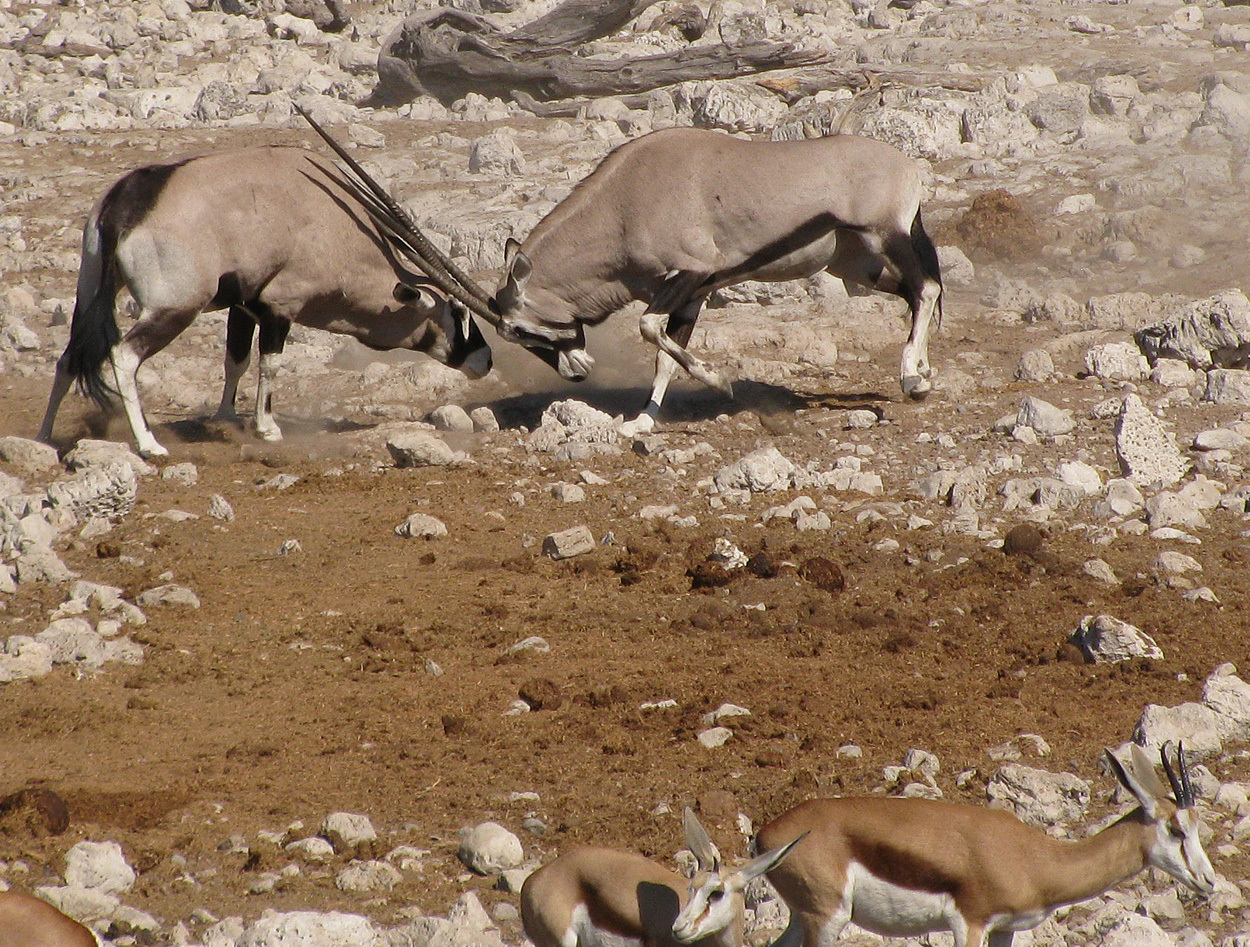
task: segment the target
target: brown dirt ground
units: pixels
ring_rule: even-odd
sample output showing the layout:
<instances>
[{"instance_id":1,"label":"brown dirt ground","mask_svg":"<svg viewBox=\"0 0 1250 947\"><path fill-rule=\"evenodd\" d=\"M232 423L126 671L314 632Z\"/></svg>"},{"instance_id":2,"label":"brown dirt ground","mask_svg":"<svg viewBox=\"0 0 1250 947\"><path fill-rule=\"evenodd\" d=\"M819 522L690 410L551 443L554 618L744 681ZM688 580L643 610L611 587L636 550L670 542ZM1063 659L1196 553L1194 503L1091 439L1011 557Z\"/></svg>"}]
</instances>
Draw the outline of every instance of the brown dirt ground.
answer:
<instances>
[{"instance_id":1,"label":"brown dirt ground","mask_svg":"<svg viewBox=\"0 0 1250 947\"><path fill-rule=\"evenodd\" d=\"M1078 533L1052 530L1039 557L1010 557L975 540L926 530L898 534L907 556L870 548L895 528L858 522L849 496L829 533L796 533L791 525L752 527L777 497L755 498L739 525L697 505L701 526L682 530L630 518L642 503L688 502L693 481L765 442L799 463L827 458L828 441L877 436L843 432L844 408L872 402L888 415L895 444L912 444L923 429L971 437L993 420L938 397L915 406L895 391L892 353L883 366L853 364L836 379L798 379L789 391L745 384L735 404L686 388L674 396L664 432L669 447L711 442L721 457L680 482L658 460L630 452L571 466L529 462L523 449L472 443L476 464L452 469L377 469L338 434L295 433L282 445L265 445L229 426L156 415L157 437L201 471L196 488L145 479L137 509L101 543L71 540L62 555L72 569L133 594L171 579L198 592L201 609L150 609L150 623L132 633L147 649L146 663L75 681L68 671L3 688L0 710L0 793L41 785L63 794L72 810L70 832L54 838L0 837L0 860L27 860L34 885L63 870L62 853L78 839L118 839L142 874L128 901L172 923L198 907L255 918L263 908L367 910L386 922L408 904L442 914L462 889L476 887L488 903L508 897L465 875L454 857L459 828L492 818L521 833L529 855L546 859L575 840L618 846L666 857L681 845L676 815L652 815L658 803L698 805L727 851L744 851L728 814L741 810L759 823L809 795L873 791L909 746L936 752L947 797L980 804L994 767L985 749L1026 731L1044 736L1055 752L1040 765L1095 781L1102 814L1112 782L1096 770L1100 749L1126 740L1145 704L1191 701L1219 661L1250 667L1247 548L1230 516L1205 533L1201 558L1224 605L1191 605L1153 579L1149 565L1162 545L1147 538L1094 547ZM263 898L245 894L253 874L291 861L255 836L302 820L307 835L335 810L367 813L383 835L382 851L407 843L432 850L426 869L367 905L333 887L340 862L307 871ZM1073 660L1063 640L1083 615L1106 611L1143 625L1165 650L1166 660L1096 668ZM105 179L151 154L102 135L93 146L51 144L41 160L92 166L57 194L71 230ZM694 590L688 573L728 526L749 554L764 550L780 568L775 578L739 577L726 587ZM1027 331L961 320L957 294L933 350L937 364L972 346L995 363L1012 364ZM0 431L34 434L42 413L48 376L0 378ZM26 588L0 604L1 633L36 633L62 597L58 588ZM620 543L558 564L539 554L544 534L580 523ZM752 708L727 746L709 753L695 742L701 715L728 700ZM72 399L58 422L58 444L102 429L122 441L128 432ZM557 503L546 488L586 467L612 481L575 507ZM451 535L436 542L401 540L391 529L415 510L444 519ZM534 424L544 404L564 391L494 402L507 428ZM814 556L835 561L847 576L844 592L821 592L797 568ZM521 688L547 680L561 706L504 717ZM213 492L229 498L237 519L174 523L157 515L174 508L203 514ZM1127 581L1115 590L1093 583L1079 567L1099 554ZM552 650L515 657L507 648L530 634L546 637ZM258 858L216 851L234 833L248 836ZM1250 776L1240 755L1211 764L1223 779ZM578 392L585 397L642 401L642 389ZM286 492L257 487L279 471L301 478ZM1229 878L1246 877L1244 859L1216 860ZM520 831L531 812L550 828L543 838ZM1106 396L1071 384L1038 395ZM680 709L641 711L640 703L670 698ZM862 760L834 757L845 742L862 746ZM302 553L275 555L287 538L299 539ZM978 770L967 789L955 788L955 773ZM192 142L191 132L165 138L163 149ZM513 792L537 792L540 801L509 801Z\"/></svg>"}]
</instances>

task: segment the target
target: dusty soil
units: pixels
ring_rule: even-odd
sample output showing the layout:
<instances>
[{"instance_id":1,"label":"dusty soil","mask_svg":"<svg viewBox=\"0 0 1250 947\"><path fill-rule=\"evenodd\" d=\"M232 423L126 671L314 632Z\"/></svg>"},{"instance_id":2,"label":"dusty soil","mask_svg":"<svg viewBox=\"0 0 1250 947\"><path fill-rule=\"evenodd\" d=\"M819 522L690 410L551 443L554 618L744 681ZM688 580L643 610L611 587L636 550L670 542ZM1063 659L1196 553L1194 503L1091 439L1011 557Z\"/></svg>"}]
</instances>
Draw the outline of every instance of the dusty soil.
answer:
<instances>
[{"instance_id":1,"label":"dusty soil","mask_svg":"<svg viewBox=\"0 0 1250 947\"><path fill-rule=\"evenodd\" d=\"M1028 391L1077 412L1111 393L1089 380L1028 386L1009 381L1018 353L1047 340L1047 328L979 321L978 291L950 292L933 360L1006 379L992 394L963 404L941 394L912 405L896 391L896 347L823 376L797 374L783 387L743 382L733 403L689 386L675 386L662 429L666 448L714 447L680 476L659 455L630 452L565 466L525 452L521 435L550 401L574 395L616 412L642 404L650 368L627 320L619 330L635 380L623 386L565 390L552 377L529 391L488 379L473 387L465 406L492 405L506 430L463 439L475 462L455 468L402 470L374 463L355 436L376 422L344 408L321 413L277 394L287 441L266 446L238 427L147 407L159 440L200 469L198 486L144 479L137 510L102 541L70 540L62 558L85 577L136 593L169 580L196 590L201 609L157 608L133 635L148 649L145 663L77 680L68 672L4 687L0 706L0 794L29 786L51 787L70 803L71 829L60 837L0 836L0 860L26 860L32 887L63 870L62 853L78 839L118 839L142 874L128 901L172 924L199 908L253 918L266 908L363 910L386 922L410 904L440 914L468 886L489 902L508 896L465 874L455 858L458 829L492 818L517 831L535 860L581 840L669 856L679 845L680 807L696 804L727 851L745 850L732 818L740 810L758 823L807 796L877 791L882 769L916 746L938 754L946 797L980 804L994 767L985 750L1024 732L1043 735L1055 752L1035 765L1078 773L1099 789L1094 815L1105 813L1112 782L1096 768L1101 749L1127 740L1145 704L1196 700L1203 679L1223 660L1250 669L1248 548L1240 520L1218 513L1197 552L1222 605L1188 603L1153 577L1152 562L1164 544L1142 537L1093 546L1083 531L1051 528L1037 556L1009 556L981 540L860 516L879 502L897 502L939 521L943 512L910 496L905 479L866 457L887 483L884 497L818 496L835 517L832 531L797 533L788 521L760 527L759 513L792 495L757 496L748 507L710 510L694 484L764 443L798 463L830 464L856 443L926 463L1017 452L1032 464L1087 451L1091 462L1116 470L1110 443L1092 438L1059 448L1013 445L986 431ZM46 174L36 238L72 252L86 208L117 174L160 155L230 143L311 141L298 128L69 135L34 148L2 144L5 170ZM292 859L256 838L262 829L313 835L327 812L366 812L383 835L380 853L402 843L432 850L425 869L369 903L334 888L335 864L307 869L268 896L245 893L255 872L280 868ZM1108 667L1083 665L1064 640L1083 615L1102 611L1140 625L1159 641L1166 659ZM52 347L0 378L0 431L33 436L43 412ZM723 534L777 566L773 578L742 574L724 587L692 588L691 572ZM0 635L39 632L64 590L26 586L0 604ZM57 423L58 447L86 435L128 440L126 426L71 398ZM540 555L542 536L581 523L616 542L564 563ZM750 707L727 746L708 752L695 741L701 715L728 701ZM450 536L430 543L397 538L392 528L417 510L444 520ZM559 504L548 489L587 468L607 480L578 505ZM700 522L688 529L639 521L639 507L674 502ZM844 591L819 589L800 567L815 556L833 561L845 575ZM1234 408L1188 408L1179 438L1238 416ZM55 267L19 275L55 295L72 296L73 271ZM844 430L847 408L875 406L891 424L866 433ZM1125 581L1111 589L1082 574L1082 562L1102 556ZM1135 288L1139 276L1107 269L1088 293ZM431 128L386 123L388 148L401 149ZM546 692L549 706L523 715L504 714L521 692ZM224 494L238 514L229 524L204 517L210 494ZM1250 777L1243 756L1211 762L1220 778ZM254 856L217 851L235 833L252 842ZM200 333L221 351L220 322L205 322L175 346ZM550 652L508 652L531 634L546 638ZM1246 878L1244 858L1215 859L1228 878ZM285 492L260 487L280 471L300 478ZM956 449L916 441L924 431L953 435ZM1207 267L1209 292L1239 284ZM160 516L173 508L201 514L181 524ZM533 814L549 829L540 837L520 827ZM834 755L847 742L864 748L860 760ZM903 543L900 553L873 549L889 535ZM277 556L285 539L298 539L303 551ZM970 768L979 774L960 789L954 775ZM676 709L639 709L670 698Z\"/></svg>"}]
</instances>

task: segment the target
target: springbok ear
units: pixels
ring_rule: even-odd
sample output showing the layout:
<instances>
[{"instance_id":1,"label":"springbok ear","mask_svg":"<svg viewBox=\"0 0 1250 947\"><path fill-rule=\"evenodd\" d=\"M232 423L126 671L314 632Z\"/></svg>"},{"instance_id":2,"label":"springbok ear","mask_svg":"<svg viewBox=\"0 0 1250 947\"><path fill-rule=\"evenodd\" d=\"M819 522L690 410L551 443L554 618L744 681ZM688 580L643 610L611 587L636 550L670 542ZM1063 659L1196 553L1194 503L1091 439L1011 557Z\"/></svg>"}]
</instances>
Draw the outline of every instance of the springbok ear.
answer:
<instances>
[{"instance_id":1,"label":"springbok ear","mask_svg":"<svg viewBox=\"0 0 1250 947\"><path fill-rule=\"evenodd\" d=\"M770 871L784 860L801 841L808 835L810 831L806 831L795 839L783 846L758 856L743 866L740 870L744 883L748 883L763 874Z\"/></svg>"},{"instance_id":2,"label":"springbok ear","mask_svg":"<svg viewBox=\"0 0 1250 947\"><path fill-rule=\"evenodd\" d=\"M1160 778L1154 764L1142 748L1137 743L1131 743L1132 766L1134 774L1142 785L1159 799L1169 799L1171 794Z\"/></svg>"},{"instance_id":3,"label":"springbok ear","mask_svg":"<svg viewBox=\"0 0 1250 947\"><path fill-rule=\"evenodd\" d=\"M1124 787L1132 793L1149 819L1154 820L1158 818L1158 802L1160 797L1151 792L1149 788L1139 779L1136 772L1136 758L1132 767L1127 767L1108 749L1104 748L1104 753L1113 772ZM1156 775L1155 781L1159 782Z\"/></svg>"},{"instance_id":4,"label":"springbok ear","mask_svg":"<svg viewBox=\"0 0 1250 947\"><path fill-rule=\"evenodd\" d=\"M683 825L687 846L694 855L700 870L709 871L714 871L719 865L721 858L719 851L691 809L686 807L683 814Z\"/></svg>"}]
</instances>

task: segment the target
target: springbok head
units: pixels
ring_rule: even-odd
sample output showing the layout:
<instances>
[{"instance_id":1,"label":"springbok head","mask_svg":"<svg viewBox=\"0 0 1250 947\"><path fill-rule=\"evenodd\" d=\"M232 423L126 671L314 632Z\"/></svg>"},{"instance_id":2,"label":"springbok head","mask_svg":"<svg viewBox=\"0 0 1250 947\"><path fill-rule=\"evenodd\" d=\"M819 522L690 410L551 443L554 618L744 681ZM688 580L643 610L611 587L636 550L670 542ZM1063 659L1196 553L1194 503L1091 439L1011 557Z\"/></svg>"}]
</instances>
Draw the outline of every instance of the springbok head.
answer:
<instances>
[{"instance_id":1,"label":"springbok head","mask_svg":"<svg viewBox=\"0 0 1250 947\"><path fill-rule=\"evenodd\" d=\"M684 810L683 823L687 846L696 859L696 871L690 882L688 902L673 923L673 935L679 943L688 944L742 924L745 906L745 888L753 880L779 864L808 833L801 836L782 847L760 855L733 871L723 870L720 853L693 812L688 808Z\"/></svg>"},{"instance_id":2,"label":"springbok head","mask_svg":"<svg viewBox=\"0 0 1250 947\"><path fill-rule=\"evenodd\" d=\"M515 239L509 238L505 245L505 276L492 301L500 320L496 328L504 339L521 345L557 371L567 381L584 381L596 362L587 352L584 326L579 322L558 323L545 321L541 314L548 311L556 312L568 307L552 299L544 299L544 292L528 287L534 266Z\"/></svg>"},{"instance_id":3,"label":"springbok head","mask_svg":"<svg viewBox=\"0 0 1250 947\"><path fill-rule=\"evenodd\" d=\"M1175 747L1169 741L1160 748L1160 758L1171 787L1171 796L1162 783L1148 756L1137 743L1131 745L1131 762L1128 766L1106 749L1106 755L1117 778L1137 798L1148 833L1144 842L1147 863L1165 872L1201 894L1210 894L1215 888L1215 873L1199 836L1201 822L1194 808L1195 796L1183 750L1183 744ZM1174 751L1175 768L1168 758L1170 748Z\"/></svg>"}]
</instances>

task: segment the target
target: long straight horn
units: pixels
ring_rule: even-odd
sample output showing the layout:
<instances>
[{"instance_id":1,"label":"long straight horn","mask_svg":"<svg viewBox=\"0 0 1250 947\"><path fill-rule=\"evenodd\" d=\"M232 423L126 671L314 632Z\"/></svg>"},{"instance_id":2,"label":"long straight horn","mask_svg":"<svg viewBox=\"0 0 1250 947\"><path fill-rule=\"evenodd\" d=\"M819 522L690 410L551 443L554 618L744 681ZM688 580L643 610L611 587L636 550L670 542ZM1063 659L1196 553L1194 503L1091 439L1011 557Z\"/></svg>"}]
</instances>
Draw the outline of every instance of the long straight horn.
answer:
<instances>
[{"instance_id":1,"label":"long straight horn","mask_svg":"<svg viewBox=\"0 0 1250 947\"><path fill-rule=\"evenodd\" d=\"M491 307L489 298L479 286L425 237L412 219L402 208L327 131L318 124L306 110L296 103L291 104L347 166L358 180L344 180L374 221L405 250L412 260L442 289L463 303L473 312L497 327L501 320Z\"/></svg>"},{"instance_id":2,"label":"long straight horn","mask_svg":"<svg viewBox=\"0 0 1250 947\"><path fill-rule=\"evenodd\" d=\"M1168 758L1167 751L1172 744L1169 740L1161 747L1160 752L1162 764L1172 788L1178 807L1183 808L1190 808L1194 802L1194 794L1183 752L1183 744L1176 748L1175 752L1179 774L1173 768Z\"/></svg>"}]
</instances>

